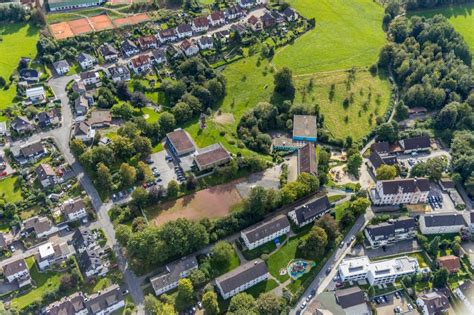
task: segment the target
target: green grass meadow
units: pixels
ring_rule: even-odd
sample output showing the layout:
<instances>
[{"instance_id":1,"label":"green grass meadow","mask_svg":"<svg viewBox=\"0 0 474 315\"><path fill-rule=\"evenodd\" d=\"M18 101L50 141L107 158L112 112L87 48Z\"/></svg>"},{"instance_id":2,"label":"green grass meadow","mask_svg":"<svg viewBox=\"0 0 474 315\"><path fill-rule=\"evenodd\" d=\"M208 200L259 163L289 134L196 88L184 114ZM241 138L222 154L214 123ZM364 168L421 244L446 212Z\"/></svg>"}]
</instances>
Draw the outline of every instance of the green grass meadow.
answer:
<instances>
[{"instance_id":1,"label":"green grass meadow","mask_svg":"<svg viewBox=\"0 0 474 315\"><path fill-rule=\"evenodd\" d=\"M0 182L0 198L4 199L8 202L13 203L15 203L22 200L21 188L17 182L17 177L6 177L8 178L1 179Z\"/></svg>"},{"instance_id":2,"label":"green grass meadow","mask_svg":"<svg viewBox=\"0 0 474 315\"><path fill-rule=\"evenodd\" d=\"M463 4L452 6L448 6L440 8L430 10L426 10L413 12L409 15L417 15L427 17L432 17L438 14L441 14L445 16L459 33L462 35L469 46L472 53L474 53L474 2L469 4Z\"/></svg>"}]
</instances>

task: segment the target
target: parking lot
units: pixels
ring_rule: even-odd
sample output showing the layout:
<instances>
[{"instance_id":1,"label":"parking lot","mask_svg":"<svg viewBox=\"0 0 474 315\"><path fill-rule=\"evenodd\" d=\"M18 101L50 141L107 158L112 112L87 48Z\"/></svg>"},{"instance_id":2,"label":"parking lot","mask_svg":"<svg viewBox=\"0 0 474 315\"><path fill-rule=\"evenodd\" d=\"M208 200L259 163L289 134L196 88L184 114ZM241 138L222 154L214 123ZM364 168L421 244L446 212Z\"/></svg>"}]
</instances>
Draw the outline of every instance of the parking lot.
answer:
<instances>
[{"instance_id":1,"label":"parking lot","mask_svg":"<svg viewBox=\"0 0 474 315\"><path fill-rule=\"evenodd\" d=\"M381 315L406 314L420 314L416 309L416 305L409 303L406 297L399 293L394 294L389 294L375 298L377 313Z\"/></svg>"},{"instance_id":2,"label":"parking lot","mask_svg":"<svg viewBox=\"0 0 474 315\"><path fill-rule=\"evenodd\" d=\"M166 159L167 156L169 156L165 149L159 152L155 153L150 156L152 162L149 166L152 170L156 170L155 173L158 174L157 179L161 179L157 184L167 187L168 183L173 180L177 181L178 179L177 175L175 171L175 166L174 162Z\"/></svg>"}]
</instances>

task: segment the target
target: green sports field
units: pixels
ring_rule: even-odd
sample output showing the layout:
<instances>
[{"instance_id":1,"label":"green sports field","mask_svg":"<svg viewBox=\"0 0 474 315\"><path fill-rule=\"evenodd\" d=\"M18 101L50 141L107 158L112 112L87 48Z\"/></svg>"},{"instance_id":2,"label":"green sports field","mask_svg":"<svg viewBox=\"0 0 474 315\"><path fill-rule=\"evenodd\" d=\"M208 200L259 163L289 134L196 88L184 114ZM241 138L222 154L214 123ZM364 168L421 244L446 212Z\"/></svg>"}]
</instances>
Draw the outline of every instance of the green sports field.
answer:
<instances>
[{"instance_id":1,"label":"green sports field","mask_svg":"<svg viewBox=\"0 0 474 315\"><path fill-rule=\"evenodd\" d=\"M21 57L35 57L36 53L36 43L39 37L39 31L37 28L25 23L16 23L12 24L0 24L0 36L2 40L0 42L0 75L8 82L10 76L18 66L18 63ZM11 87L6 90L0 90L0 110L10 106L16 94L15 87Z\"/></svg>"},{"instance_id":2,"label":"green sports field","mask_svg":"<svg viewBox=\"0 0 474 315\"><path fill-rule=\"evenodd\" d=\"M446 7L430 10L417 11L410 14L411 15L416 15L428 17L432 17L437 14L441 14L448 18L450 22L458 32L462 35L469 46L472 53L474 53L474 3L469 3L471 4L466 4Z\"/></svg>"}]
</instances>

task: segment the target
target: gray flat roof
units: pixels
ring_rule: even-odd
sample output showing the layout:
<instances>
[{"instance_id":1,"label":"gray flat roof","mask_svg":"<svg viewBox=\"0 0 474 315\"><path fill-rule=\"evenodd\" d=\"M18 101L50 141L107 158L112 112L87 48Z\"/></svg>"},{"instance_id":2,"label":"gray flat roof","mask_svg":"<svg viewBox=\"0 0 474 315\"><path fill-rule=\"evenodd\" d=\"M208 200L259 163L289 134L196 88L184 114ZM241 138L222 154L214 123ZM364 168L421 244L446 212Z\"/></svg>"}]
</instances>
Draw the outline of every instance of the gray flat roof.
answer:
<instances>
[{"instance_id":1,"label":"gray flat roof","mask_svg":"<svg viewBox=\"0 0 474 315\"><path fill-rule=\"evenodd\" d=\"M293 137L294 137L316 138L317 137L316 116L310 115L294 115L293 120Z\"/></svg>"}]
</instances>

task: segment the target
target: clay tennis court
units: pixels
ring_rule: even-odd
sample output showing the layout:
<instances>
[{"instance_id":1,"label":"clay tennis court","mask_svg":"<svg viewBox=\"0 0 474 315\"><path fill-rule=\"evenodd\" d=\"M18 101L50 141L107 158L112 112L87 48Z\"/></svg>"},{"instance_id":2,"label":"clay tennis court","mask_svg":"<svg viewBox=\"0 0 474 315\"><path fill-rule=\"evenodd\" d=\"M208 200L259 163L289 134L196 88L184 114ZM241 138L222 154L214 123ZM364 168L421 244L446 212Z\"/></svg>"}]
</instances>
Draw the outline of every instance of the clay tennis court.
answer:
<instances>
[{"instance_id":1,"label":"clay tennis court","mask_svg":"<svg viewBox=\"0 0 474 315\"><path fill-rule=\"evenodd\" d=\"M204 218L217 218L225 216L230 213L232 207L242 200L235 186L239 181L234 181L229 183L212 187L192 194L176 200L164 203L158 207L148 209L147 212L148 219L157 225L161 225L167 222L181 218L186 218L193 221L197 221Z\"/></svg>"},{"instance_id":2,"label":"clay tennis court","mask_svg":"<svg viewBox=\"0 0 474 315\"><path fill-rule=\"evenodd\" d=\"M66 22L61 22L59 23L52 24L49 26L52 36L59 40L75 36L71 29L68 23Z\"/></svg>"},{"instance_id":3,"label":"clay tennis court","mask_svg":"<svg viewBox=\"0 0 474 315\"><path fill-rule=\"evenodd\" d=\"M142 13L136 15L123 18L118 18L113 20L113 22L117 27L121 27L123 26L136 24L144 22L150 20L150 19L146 13Z\"/></svg>"},{"instance_id":4,"label":"clay tennis court","mask_svg":"<svg viewBox=\"0 0 474 315\"><path fill-rule=\"evenodd\" d=\"M78 35L86 33L92 32L93 30L88 21L86 18L80 18L82 19L73 20L68 22L68 23L72 30L75 35Z\"/></svg>"},{"instance_id":5,"label":"clay tennis court","mask_svg":"<svg viewBox=\"0 0 474 315\"><path fill-rule=\"evenodd\" d=\"M107 15L103 14L104 15L99 15L91 17L89 19L95 31L100 31L114 28L114 26L111 20Z\"/></svg>"}]
</instances>

